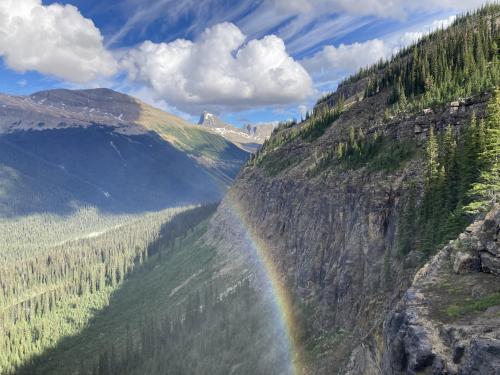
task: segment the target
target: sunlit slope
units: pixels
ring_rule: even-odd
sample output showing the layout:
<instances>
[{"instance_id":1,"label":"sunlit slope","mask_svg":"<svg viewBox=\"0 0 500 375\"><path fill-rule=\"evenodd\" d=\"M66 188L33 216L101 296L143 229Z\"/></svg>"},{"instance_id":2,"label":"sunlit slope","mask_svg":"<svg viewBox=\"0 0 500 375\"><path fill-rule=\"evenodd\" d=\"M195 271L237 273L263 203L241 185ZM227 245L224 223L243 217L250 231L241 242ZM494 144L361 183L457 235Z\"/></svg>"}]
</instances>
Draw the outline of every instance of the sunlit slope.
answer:
<instances>
[{"instance_id":1,"label":"sunlit slope","mask_svg":"<svg viewBox=\"0 0 500 375\"><path fill-rule=\"evenodd\" d=\"M109 306L96 313L95 317L83 330L58 342L53 350L47 350L15 374L73 374L77 375L92 374L96 366L102 375L162 374L223 375L231 373L250 374L288 373L285 349L273 342L279 335L267 297L259 294L245 282L242 274L232 277L221 277L220 261L217 256L217 249L201 240L206 232L208 219L193 228L186 227L184 233L174 240L166 231L150 246L148 259L132 273L110 298Z\"/></svg>"},{"instance_id":2,"label":"sunlit slope","mask_svg":"<svg viewBox=\"0 0 500 375\"><path fill-rule=\"evenodd\" d=\"M39 355L65 337L79 333L100 309L106 306L110 296L123 281L124 277L140 264L150 249L150 244L156 239L161 228L168 224L179 223L182 217L193 211L191 207L164 210L160 212L133 216L105 216L93 210L80 210L77 214L65 217L64 224L61 217L49 216L18 219L10 222L0 221L0 278L2 285L0 292L0 370L1 375L12 373L16 367L24 365L34 356Z\"/></svg>"},{"instance_id":3,"label":"sunlit slope","mask_svg":"<svg viewBox=\"0 0 500 375\"><path fill-rule=\"evenodd\" d=\"M156 108L137 100L140 107L139 118L135 121L149 130L155 131L164 139L180 149L197 157L206 157L215 160L223 158L240 158L242 154L241 150L232 143L222 137L207 130L200 126L194 125L179 117Z\"/></svg>"}]
</instances>

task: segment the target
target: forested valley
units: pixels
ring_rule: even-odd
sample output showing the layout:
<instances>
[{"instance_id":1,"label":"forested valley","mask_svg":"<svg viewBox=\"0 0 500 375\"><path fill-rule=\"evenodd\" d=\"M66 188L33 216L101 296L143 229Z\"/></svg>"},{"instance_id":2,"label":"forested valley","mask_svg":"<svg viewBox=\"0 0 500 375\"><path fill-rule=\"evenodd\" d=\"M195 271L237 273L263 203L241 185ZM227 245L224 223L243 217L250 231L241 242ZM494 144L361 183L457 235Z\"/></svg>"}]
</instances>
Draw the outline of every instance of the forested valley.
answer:
<instances>
[{"instance_id":1,"label":"forested valley","mask_svg":"<svg viewBox=\"0 0 500 375\"><path fill-rule=\"evenodd\" d=\"M120 287L135 268L146 262L149 257L156 254L161 247L168 246L198 223L207 218L216 206L202 206L173 209L142 215L112 218L97 213L91 208L82 208L65 220L50 216L21 218L14 223L8 220L2 221L2 261L0 265L1 305L0 365L1 373L13 373L20 365L28 363L33 356L39 355L59 342L62 337L79 333L96 312L107 306L111 295Z\"/></svg>"}]
</instances>

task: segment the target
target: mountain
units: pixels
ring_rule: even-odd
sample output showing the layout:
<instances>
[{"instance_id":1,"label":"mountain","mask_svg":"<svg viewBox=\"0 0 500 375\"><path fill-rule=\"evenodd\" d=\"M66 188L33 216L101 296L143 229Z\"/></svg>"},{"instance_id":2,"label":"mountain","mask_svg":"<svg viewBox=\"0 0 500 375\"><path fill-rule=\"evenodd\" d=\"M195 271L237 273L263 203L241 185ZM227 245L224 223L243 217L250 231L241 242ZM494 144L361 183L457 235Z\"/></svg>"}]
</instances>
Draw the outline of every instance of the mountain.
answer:
<instances>
[{"instance_id":1,"label":"mountain","mask_svg":"<svg viewBox=\"0 0 500 375\"><path fill-rule=\"evenodd\" d=\"M208 112L203 112L198 123L198 124L208 129L212 132L220 135L226 139L232 142L242 149L251 153L255 153L270 136L275 126L274 124L267 124L255 125L247 124L241 129L225 123L215 115Z\"/></svg>"},{"instance_id":2,"label":"mountain","mask_svg":"<svg viewBox=\"0 0 500 375\"><path fill-rule=\"evenodd\" d=\"M89 90L55 90L39 92L25 97L0 95L0 166L2 195L0 199L0 212L4 215L22 215L32 212L63 211L71 210L75 203L96 206L107 211L121 212L144 211L185 204L219 200L249 155L221 137L172 115L152 107L134 98L108 89Z\"/></svg>"},{"instance_id":3,"label":"mountain","mask_svg":"<svg viewBox=\"0 0 500 375\"><path fill-rule=\"evenodd\" d=\"M290 330L295 337L297 356L304 374L402 374L500 374L500 368L500 255L499 178L500 90L500 68L498 64L499 5L492 5L457 19L450 28L433 33L389 60L365 69L343 82L338 90L317 103L311 118L301 123L292 122L281 125L244 168L219 207L209 226L221 258L233 259L224 266L228 273L251 272L257 281L269 274L290 296L279 301L295 319ZM262 273L262 261L270 270ZM253 241L244 242L246 232Z\"/></svg>"},{"instance_id":4,"label":"mountain","mask_svg":"<svg viewBox=\"0 0 500 375\"><path fill-rule=\"evenodd\" d=\"M95 218L95 211L84 210L76 217L29 216L29 220L0 221L1 280L0 373L25 375L50 374L104 375L175 374L392 375L415 374L452 375L500 374L500 176L500 103L498 49L500 5L491 5L458 18L449 28L436 31L389 60L362 70L341 83L337 91L319 100L307 121L281 123L269 140L246 162L220 204L169 209L144 215L115 215Z\"/></svg>"}]
</instances>

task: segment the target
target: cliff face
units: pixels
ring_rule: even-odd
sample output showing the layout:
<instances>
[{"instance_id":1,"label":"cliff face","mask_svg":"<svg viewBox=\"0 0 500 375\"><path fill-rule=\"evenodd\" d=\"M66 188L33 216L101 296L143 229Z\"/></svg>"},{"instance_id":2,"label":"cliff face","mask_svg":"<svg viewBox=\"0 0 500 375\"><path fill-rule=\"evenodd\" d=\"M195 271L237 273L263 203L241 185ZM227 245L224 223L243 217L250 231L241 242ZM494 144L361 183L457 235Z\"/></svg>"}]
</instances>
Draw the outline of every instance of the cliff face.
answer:
<instances>
[{"instance_id":1,"label":"cliff face","mask_svg":"<svg viewBox=\"0 0 500 375\"><path fill-rule=\"evenodd\" d=\"M276 160L286 160L286 167L278 171L256 166L246 166L224 200L210 225L209 236L215 238L221 259L226 259L225 273L252 272L251 264L230 213L233 202L238 202L245 220L266 243L275 264L298 304L307 305L306 323L308 332L303 343L306 352L313 353L307 373L322 374L346 373L355 374L386 374L415 373L434 363L428 358L437 358L433 343L421 353L410 345L422 346L420 331L412 332L410 318L416 314L406 310L422 277L412 278L424 263L419 257L411 254L403 259L397 258L395 246L397 225L402 203L408 196L410 183L416 183L417 197L421 199L423 187L422 151L430 126L439 131L449 124L456 132L475 113L482 116L488 97L450 104L438 111L427 110L416 115L383 120L385 97L381 95L354 103L323 135L312 141L294 141L274 150ZM397 168L381 170L366 167L356 168L333 167L319 173L313 173L320 154L347 137L352 125L364 129L365 135L377 132L393 142L411 140L416 146L415 152ZM463 350L473 353L489 343L478 342ZM430 325L429 317L421 317ZM475 330L470 337L477 337Z\"/></svg>"}]
</instances>

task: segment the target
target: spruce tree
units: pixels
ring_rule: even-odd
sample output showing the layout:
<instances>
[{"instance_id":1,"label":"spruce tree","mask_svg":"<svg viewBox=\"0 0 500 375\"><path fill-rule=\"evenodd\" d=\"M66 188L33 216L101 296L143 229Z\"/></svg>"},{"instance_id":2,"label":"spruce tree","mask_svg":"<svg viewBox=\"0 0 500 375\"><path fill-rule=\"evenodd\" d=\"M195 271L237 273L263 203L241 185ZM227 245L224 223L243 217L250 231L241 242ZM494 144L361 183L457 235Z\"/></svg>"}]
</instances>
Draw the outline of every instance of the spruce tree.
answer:
<instances>
[{"instance_id":1,"label":"spruce tree","mask_svg":"<svg viewBox=\"0 0 500 375\"><path fill-rule=\"evenodd\" d=\"M487 109L487 119L485 123L485 128L484 149L481 153L480 158L483 168L481 173L479 182L475 183L470 192L474 199L467 207L467 211L471 213L478 213L486 210L493 204L499 202L500 190L500 90L497 89Z\"/></svg>"}]
</instances>

